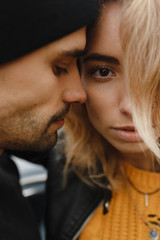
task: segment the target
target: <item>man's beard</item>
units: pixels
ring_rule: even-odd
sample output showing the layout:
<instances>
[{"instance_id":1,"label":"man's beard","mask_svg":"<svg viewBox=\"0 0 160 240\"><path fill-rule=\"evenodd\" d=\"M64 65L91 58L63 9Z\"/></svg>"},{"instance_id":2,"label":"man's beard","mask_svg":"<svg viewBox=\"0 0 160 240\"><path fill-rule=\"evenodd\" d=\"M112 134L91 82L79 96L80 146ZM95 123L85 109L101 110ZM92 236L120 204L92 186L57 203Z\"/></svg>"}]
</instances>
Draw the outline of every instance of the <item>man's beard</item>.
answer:
<instances>
[{"instance_id":1,"label":"man's beard","mask_svg":"<svg viewBox=\"0 0 160 240\"><path fill-rule=\"evenodd\" d=\"M17 134L17 132L12 132L12 135L1 144L1 148L9 150L24 151L36 151L34 152L43 151L47 151L52 148L53 148L57 141L57 129L53 132L49 131L50 126L62 118L68 113L70 105L68 103L64 108L53 115L49 120L45 126L40 125L38 122L33 120L32 117L21 118L21 124L22 126ZM23 124L25 122L28 124Z\"/></svg>"},{"instance_id":2,"label":"man's beard","mask_svg":"<svg viewBox=\"0 0 160 240\"><path fill-rule=\"evenodd\" d=\"M50 118L50 120L49 120L45 130L45 133L47 131L51 124L57 121L67 114L69 111L70 105L68 104L65 108L59 111Z\"/></svg>"}]
</instances>

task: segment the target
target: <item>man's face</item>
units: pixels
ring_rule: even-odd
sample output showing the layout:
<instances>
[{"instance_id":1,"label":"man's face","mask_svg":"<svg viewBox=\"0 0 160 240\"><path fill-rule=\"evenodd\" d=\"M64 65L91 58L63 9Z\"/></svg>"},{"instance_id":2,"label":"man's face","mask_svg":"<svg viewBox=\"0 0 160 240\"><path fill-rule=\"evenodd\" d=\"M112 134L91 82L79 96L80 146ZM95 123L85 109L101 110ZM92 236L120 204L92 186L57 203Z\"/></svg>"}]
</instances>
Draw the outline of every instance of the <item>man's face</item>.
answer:
<instances>
[{"instance_id":1,"label":"man's face","mask_svg":"<svg viewBox=\"0 0 160 240\"><path fill-rule=\"evenodd\" d=\"M83 103L86 99L86 95L81 85L79 74L77 67L77 57L81 54L85 47L86 40L85 31L85 27L44 47L13 62L0 66L0 148L15 150L33 150L37 151L49 149L55 145L57 136L56 131L63 126L65 116L68 112L70 103L75 102Z\"/></svg>"}]
</instances>

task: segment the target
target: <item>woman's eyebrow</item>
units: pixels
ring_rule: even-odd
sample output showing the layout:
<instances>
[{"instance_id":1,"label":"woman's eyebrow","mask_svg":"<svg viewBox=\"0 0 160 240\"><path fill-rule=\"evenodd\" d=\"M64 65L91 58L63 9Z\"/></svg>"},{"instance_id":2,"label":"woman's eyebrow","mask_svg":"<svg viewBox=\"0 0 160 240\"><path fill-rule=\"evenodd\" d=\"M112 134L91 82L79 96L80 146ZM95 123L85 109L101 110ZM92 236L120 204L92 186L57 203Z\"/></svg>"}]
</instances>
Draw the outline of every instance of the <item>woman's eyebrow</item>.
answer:
<instances>
[{"instance_id":1,"label":"woman's eyebrow","mask_svg":"<svg viewBox=\"0 0 160 240\"><path fill-rule=\"evenodd\" d=\"M89 60L93 60L97 61L95 60L103 61L116 64L119 65L120 65L120 61L116 58L112 56L95 53L93 53L89 55L85 57L84 56L83 62L85 62Z\"/></svg>"}]
</instances>

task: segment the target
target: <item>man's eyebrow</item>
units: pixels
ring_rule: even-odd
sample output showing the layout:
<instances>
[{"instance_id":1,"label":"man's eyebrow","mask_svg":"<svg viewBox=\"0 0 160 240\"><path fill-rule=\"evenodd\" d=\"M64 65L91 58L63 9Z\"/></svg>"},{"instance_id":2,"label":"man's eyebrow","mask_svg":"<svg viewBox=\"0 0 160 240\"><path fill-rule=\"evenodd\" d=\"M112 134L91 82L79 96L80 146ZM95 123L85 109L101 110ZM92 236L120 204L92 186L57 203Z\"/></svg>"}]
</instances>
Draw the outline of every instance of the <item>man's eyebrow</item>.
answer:
<instances>
[{"instance_id":1,"label":"man's eyebrow","mask_svg":"<svg viewBox=\"0 0 160 240\"><path fill-rule=\"evenodd\" d=\"M116 58L112 56L106 55L96 53L92 53L94 54L91 54L87 56L83 59L83 62L85 62L89 60L94 60L103 61L116 64L119 65L120 65L120 61Z\"/></svg>"},{"instance_id":2,"label":"man's eyebrow","mask_svg":"<svg viewBox=\"0 0 160 240\"><path fill-rule=\"evenodd\" d=\"M60 54L60 56L69 57L77 58L83 56L85 52L84 48L83 50L79 49L75 49L73 50L65 51Z\"/></svg>"}]
</instances>

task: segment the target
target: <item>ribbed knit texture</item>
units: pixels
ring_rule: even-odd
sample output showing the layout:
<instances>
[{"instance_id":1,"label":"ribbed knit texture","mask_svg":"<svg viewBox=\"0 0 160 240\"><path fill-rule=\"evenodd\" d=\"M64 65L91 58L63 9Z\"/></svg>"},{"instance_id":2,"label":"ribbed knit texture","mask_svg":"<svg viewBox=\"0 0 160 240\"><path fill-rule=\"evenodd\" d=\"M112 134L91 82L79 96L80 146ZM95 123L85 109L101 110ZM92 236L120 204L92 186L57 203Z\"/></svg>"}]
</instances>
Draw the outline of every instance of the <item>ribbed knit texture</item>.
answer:
<instances>
[{"instance_id":1,"label":"ribbed knit texture","mask_svg":"<svg viewBox=\"0 0 160 240\"><path fill-rule=\"evenodd\" d=\"M147 226L137 210L129 192L128 188L122 187L117 194L113 190L113 196L110 205L108 214L103 215L103 206L100 206L94 215L85 227L80 236L79 240L130 240L147 240L152 239L148 236L151 229ZM160 173L154 173L138 169L130 165L125 163L124 166L126 170L127 175L132 182L140 191L147 192L152 192L160 187ZM154 194L148 196L148 207L145 206L145 198L144 194L138 193L130 184L130 190L140 210L149 222L155 222L160 224L160 191ZM158 226L157 231L160 236L160 227ZM151 223L153 228L157 226Z\"/></svg>"}]
</instances>

